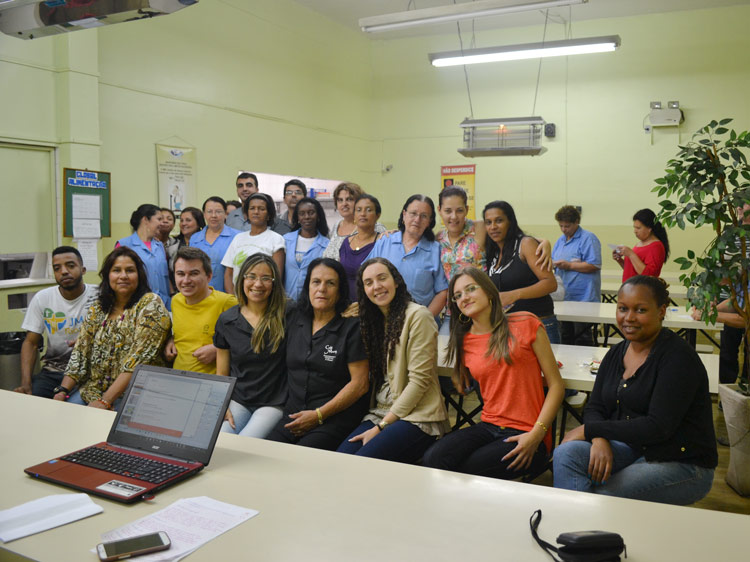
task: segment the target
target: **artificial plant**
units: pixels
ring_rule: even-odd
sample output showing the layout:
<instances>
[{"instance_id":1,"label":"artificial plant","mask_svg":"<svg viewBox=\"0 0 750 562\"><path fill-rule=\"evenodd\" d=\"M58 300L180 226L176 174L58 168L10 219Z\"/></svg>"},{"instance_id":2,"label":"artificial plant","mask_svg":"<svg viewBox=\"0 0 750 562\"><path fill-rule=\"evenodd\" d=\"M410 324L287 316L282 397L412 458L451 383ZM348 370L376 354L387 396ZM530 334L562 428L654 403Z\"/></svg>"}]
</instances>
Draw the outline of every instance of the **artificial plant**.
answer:
<instances>
[{"instance_id":1,"label":"artificial plant","mask_svg":"<svg viewBox=\"0 0 750 562\"><path fill-rule=\"evenodd\" d=\"M709 226L715 235L701 254L689 249L687 255L674 259L685 272L679 277L687 288L689 302L702 312L702 320L713 323L718 315L715 305L720 301L722 292L728 293L734 309L743 319L745 328L745 373L750 359L750 300L747 295L750 264L750 225L743 224L742 206L750 202L750 170L748 166L746 152L750 145L750 131L737 132L727 127L732 118L710 123L697 131L690 142L680 148L676 156L668 161L665 175L655 180L661 208L657 218L667 227L676 226L684 230L689 223L696 227ZM747 379L740 381L741 392L748 394Z\"/></svg>"}]
</instances>

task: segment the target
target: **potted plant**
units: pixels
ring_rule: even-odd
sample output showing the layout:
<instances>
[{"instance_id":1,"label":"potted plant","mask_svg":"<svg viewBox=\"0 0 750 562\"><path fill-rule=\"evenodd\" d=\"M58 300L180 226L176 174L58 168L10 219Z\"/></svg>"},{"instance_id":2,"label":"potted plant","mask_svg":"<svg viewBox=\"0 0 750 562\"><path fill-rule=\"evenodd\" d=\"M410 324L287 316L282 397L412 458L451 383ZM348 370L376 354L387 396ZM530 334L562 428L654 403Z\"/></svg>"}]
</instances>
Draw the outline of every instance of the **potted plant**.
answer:
<instances>
[{"instance_id":1,"label":"potted plant","mask_svg":"<svg viewBox=\"0 0 750 562\"><path fill-rule=\"evenodd\" d=\"M750 225L745 224L743 206L750 203L750 169L747 162L747 151L750 146L750 131L737 132L728 128L731 118L711 122L696 133L690 142L680 148L676 156L668 162L665 175L655 180L661 208L657 218L666 226L685 229L687 224L710 227L715 235L701 254L693 250L675 260L686 272L679 277L688 289L688 301L702 312L701 318L708 323L716 322L718 315L716 305L723 290L729 294L729 303L744 324L745 374L750 360L750 299L748 293L750 262ZM723 384L718 387L731 448L727 483L741 495L750 495L750 398L747 379L735 384Z\"/></svg>"}]
</instances>

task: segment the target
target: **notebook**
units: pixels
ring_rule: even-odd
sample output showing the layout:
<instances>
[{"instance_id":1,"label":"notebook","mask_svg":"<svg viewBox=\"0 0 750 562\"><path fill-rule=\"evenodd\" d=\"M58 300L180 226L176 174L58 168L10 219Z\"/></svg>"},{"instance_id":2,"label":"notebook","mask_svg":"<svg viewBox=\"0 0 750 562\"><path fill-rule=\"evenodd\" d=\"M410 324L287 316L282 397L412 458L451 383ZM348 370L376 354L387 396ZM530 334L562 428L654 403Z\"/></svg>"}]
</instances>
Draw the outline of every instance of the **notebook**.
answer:
<instances>
[{"instance_id":1,"label":"notebook","mask_svg":"<svg viewBox=\"0 0 750 562\"><path fill-rule=\"evenodd\" d=\"M209 463L236 380L232 377L211 375L140 365L134 372L106 441L25 469L26 473L31 476L122 502L135 502L200 471Z\"/></svg>"}]
</instances>

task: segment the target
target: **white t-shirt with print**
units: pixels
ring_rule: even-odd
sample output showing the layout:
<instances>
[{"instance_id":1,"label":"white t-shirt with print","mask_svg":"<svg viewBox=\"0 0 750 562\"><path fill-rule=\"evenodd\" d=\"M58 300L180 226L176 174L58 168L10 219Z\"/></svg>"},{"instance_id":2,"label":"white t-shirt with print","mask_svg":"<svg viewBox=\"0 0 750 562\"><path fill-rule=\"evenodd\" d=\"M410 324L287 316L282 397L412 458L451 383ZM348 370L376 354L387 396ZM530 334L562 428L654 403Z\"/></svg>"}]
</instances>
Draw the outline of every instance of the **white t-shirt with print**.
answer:
<instances>
[{"instance_id":1,"label":"white t-shirt with print","mask_svg":"<svg viewBox=\"0 0 750 562\"><path fill-rule=\"evenodd\" d=\"M227 250L221 262L223 266L233 268L233 282L236 282L241 267L244 261L250 256L257 253L261 253L271 256L280 249L285 249L285 241L283 237L274 231L267 229L263 233L256 235L251 235L249 231L242 232L234 237Z\"/></svg>"},{"instance_id":2,"label":"white t-shirt with print","mask_svg":"<svg viewBox=\"0 0 750 562\"><path fill-rule=\"evenodd\" d=\"M73 300L67 300L61 294L58 286L52 287L39 291L33 298L26 313L22 326L24 330L47 336L47 347L43 360L46 369L64 372L73 348L70 344L76 340L88 311L98 296L98 286L86 284L84 291L79 297Z\"/></svg>"}]
</instances>

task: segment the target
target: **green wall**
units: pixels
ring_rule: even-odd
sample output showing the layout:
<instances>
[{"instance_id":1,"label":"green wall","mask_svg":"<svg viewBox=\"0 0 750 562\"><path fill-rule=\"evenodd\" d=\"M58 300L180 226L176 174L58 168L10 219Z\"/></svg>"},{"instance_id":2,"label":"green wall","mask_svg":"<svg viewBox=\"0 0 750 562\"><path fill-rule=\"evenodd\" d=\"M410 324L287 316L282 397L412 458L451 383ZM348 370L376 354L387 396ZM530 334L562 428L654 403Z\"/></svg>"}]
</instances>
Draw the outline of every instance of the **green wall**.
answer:
<instances>
[{"instance_id":1,"label":"green wall","mask_svg":"<svg viewBox=\"0 0 750 562\"><path fill-rule=\"evenodd\" d=\"M572 25L575 37L619 33L623 41L617 53L543 60L536 113L558 126L558 138L545 142L549 152L540 157L465 159L456 152L461 142L460 121L469 114L463 70L431 68L427 53L458 48L456 34L385 40L363 36L288 0L227 1L202 3L167 17L30 41L0 35L0 141L58 146L58 166L85 167L112 172L113 239L129 233L128 217L139 203L157 200L154 143L177 137L197 148L198 200L213 194L233 196L234 173L241 168L274 173L353 179L380 197L384 205L383 221L392 225L406 195L417 192L437 193L440 165L476 161L478 204L502 197L514 203L523 227L539 236L557 238L553 212L564 203L583 205L583 224L599 234L603 242L631 243L630 216L639 207L656 205L649 188L679 144L689 139L691 132L711 119L732 116L743 129L750 123L750 41L745 24L750 18L749 6L579 22ZM532 109L538 61L468 67L476 118L530 115ZM643 132L641 124L652 100L679 100L687 116L682 127ZM477 35L477 46L541 40L543 26L482 32ZM671 234L677 253L702 246L706 237L701 231ZM28 229L28 217L5 208L2 219ZM564 26L550 22L548 39L563 38ZM99 253L105 254L114 240L103 240ZM0 252L12 252L12 244L4 239Z\"/></svg>"},{"instance_id":2,"label":"green wall","mask_svg":"<svg viewBox=\"0 0 750 562\"><path fill-rule=\"evenodd\" d=\"M734 117L737 128L750 128L750 105L746 99L750 83L750 39L745 26L750 19L750 6L579 22L572 25L574 37L620 34L623 46L615 53L543 59L535 114L557 124L557 138L543 142L549 151L538 157L464 158L455 151L463 143L459 123L470 114L463 67L437 69L428 64L427 53L459 49L457 34L372 42L375 92L375 136L382 139L383 164L393 164L393 171L383 177L378 189L385 195L387 216L399 210L405 192L437 193L440 186L439 166L448 164L477 163L476 191L479 208L493 199L506 199L514 205L522 227L538 235L553 238L560 236L552 217L563 203L583 206L583 225L597 233L603 243L634 243L630 218L638 208L657 205L651 187L681 143L688 141L693 132L714 118ZM539 60L468 66L475 118L516 117L532 115ZM654 136L643 133L642 123L651 100L679 100L687 118L680 128L654 129ZM543 27L478 32L477 47L541 41ZM676 255L705 245L709 232L671 232ZM565 28L560 24L549 22L547 39L563 39ZM468 45L471 35L464 33L464 45ZM605 267L615 267L615 262L605 260Z\"/></svg>"}]
</instances>

